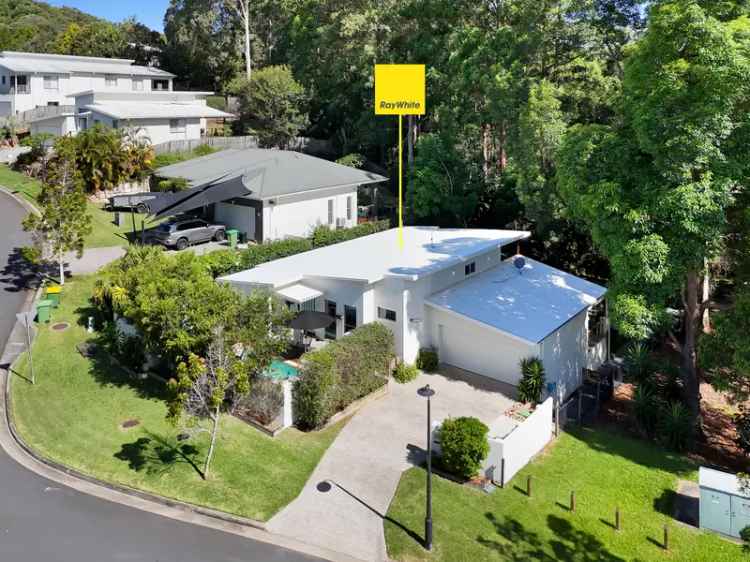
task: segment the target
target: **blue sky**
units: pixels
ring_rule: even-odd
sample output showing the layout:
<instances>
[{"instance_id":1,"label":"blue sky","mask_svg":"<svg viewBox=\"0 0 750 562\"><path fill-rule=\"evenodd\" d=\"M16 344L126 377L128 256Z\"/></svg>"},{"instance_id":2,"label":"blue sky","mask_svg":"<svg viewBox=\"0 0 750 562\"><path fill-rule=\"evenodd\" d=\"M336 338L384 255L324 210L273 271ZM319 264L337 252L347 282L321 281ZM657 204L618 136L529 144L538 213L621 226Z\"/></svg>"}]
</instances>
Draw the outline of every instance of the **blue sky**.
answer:
<instances>
[{"instance_id":1,"label":"blue sky","mask_svg":"<svg viewBox=\"0 0 750 562\"><path fill-rule=\"evenodd\" d=\"M163 31L163 17L170 0L128 0L124 1L116 0L45 0L50 4L56 6L69 6L90 14L115 22L119 22L128 17L135 16L138 21L157 31Z\"/></svg>"}]
</instances>

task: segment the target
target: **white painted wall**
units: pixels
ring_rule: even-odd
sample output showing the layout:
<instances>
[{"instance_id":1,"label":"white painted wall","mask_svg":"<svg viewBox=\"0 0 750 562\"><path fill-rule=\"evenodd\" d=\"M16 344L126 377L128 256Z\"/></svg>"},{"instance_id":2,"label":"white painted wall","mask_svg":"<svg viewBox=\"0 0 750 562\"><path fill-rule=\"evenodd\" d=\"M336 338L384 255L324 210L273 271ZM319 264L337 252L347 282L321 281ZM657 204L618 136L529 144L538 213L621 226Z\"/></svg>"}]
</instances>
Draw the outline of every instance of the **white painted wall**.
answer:
<instances>
[{"instance_id":1,"label":"white painted wall","mask_svg":"<svg viewBox=\"0 0 750 562\"><path fill-rule=\"evenodd\" d=\"M308 237L317 225L328 224L328 200L334 200L334 228L337 218L344 219L345 227L355 226L357 222L357 195L356 188L352 188L351 192L330 197L324 197L301 201L285 203L283 197L277 198L275 206L264 202L263 215L263 240L272 240L290 237ZM352 197L352 212L350 220L346 218L346 197Z\"/></svg>"},{"instance_id":2,"label":"white painted wall","mask_svg":"<svg viewBox=\"0 0 750 562\"><path fill-rule=\"evenodd\" d=\"M521 375L519 365L522 358L539 355L539 346L505 334L465 317L426 305L426 324L429 328L429 344L438 349L439 361L514 385L519 383Z\"/></svg>"},{"instance_id":3,"label":"white painted wall","mask_svg":"<svg viewBox=\"0 0 750 562\"><path fill-rule=\"evenodd\" d=\"M483 465L482 472L489 477L494 477L496 481L500 481L502 461L504 458L504 483L506 484L537 454L543 449L552 438L553 434L553 399L550 397L536 407L535 411L522 423L515 427L511 433L502 439L489 438L490 452Z\"/></svg>"},{"instance_id":4,"label":"white painted wall","mask_svg":"<svg viewBox=\"0 0 750 562\"><path fill-rule=\"evenodd\" d=\"M141 119L124 121L119 119L118 124L119 128L130 127L134 127L138 129L138 136L142 138L148 138L152 145L170 141L199 139L201 136L200 118L184 119L185 125L184 129L179 132L172 132L170 129L170 118L163 119ZM92 126L98 122L111 127L114 121L111 117L97 113L92 111L88 121L88 126Z\"/></svg>"},{"instance_id":5,"label":"white painted wall","mask_svg":"<svg viewBox=\"0 0 750 562\"><path fill-rule=\"evenodd\" d=\"M592 368L589 356L587 341L587 318L588 310L584 310L540 343L541 357L547 377L547 382L557 382L559 399L563 400L582 383L582 368Z\"/></svg>"},{"instance_id":6,"label":"white painted wall","mask_svg":"<svg viewBox=\"0 0 750 562\"><path fill-rule=\"evenodd\" d=\"M32 122L29 127L31 134L48 133L57 136L62 136L70 133L74 134L77 132L75 116L70 115L68 116L60 116L40 121Z\"/></svg>"},{"instance_id":7,"label":"white painted wall","mask_svg":"<svg viewBox=\"0 0 750 562\"><path fill-rule=\"evenodd\" d=\"M152 77L119 75L115 86L106 85L105 74L81 74L27 74L30 90L28 94L16 93L13 97L13 110L18 113L40 106L45 106L52 102L57 102L61 105L71 105L75 103L74 94L88 90L93 90L109 92L147 92L152 91ZM44 76L57 76L58 80L57 90L44 88ZM11 72L0 66L0 82L5 75L6 85L0 89L5 92L9 89ZM133 90L133 82L138 79L142 80L143 90ZM173 88L169 78L169 91Z\"/></svg>"},{"instance_id":8,"label":"white painted wall","mask_svg":"<svg viewBox=\"0 0 750 562\"><path fill-rule=\"evenodd\" d=\"M236 205L220 202L215 205L214 218L215 222L226 225L228 229L236 229L247 234L249 238L253 238L255 234L255 216L256 210L251 207Z\"/></svg>"},{"instance_id":9,"label":"white painted wall","mask_svg":"<svg viewBox=\"0 0 750 562\"><path fill-rule=\"evenodd\" d=\"M337 320L337 337L344 336L344 322L343 318L345 305L354 306L357 310L357 327L365 323L365 318L372 318L372 288L364 282L319 278L304 278L302 283L307 286L318 290L323 293L323 297L319 299L320 310L325 310L325 300L333 301L337 304L336 312L342 316L341 320ZM318 334L322 339L325 330L320 330Z\"/></svg>"}]
</instances>

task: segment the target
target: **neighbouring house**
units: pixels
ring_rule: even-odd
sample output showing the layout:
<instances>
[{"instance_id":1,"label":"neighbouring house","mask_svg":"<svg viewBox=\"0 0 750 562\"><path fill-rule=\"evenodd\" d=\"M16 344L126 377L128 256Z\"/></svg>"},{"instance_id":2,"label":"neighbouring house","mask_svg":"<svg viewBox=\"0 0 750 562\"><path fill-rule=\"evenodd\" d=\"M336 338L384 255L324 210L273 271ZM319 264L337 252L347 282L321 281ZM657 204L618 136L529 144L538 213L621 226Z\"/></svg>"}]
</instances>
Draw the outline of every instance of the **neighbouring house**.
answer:
<instances>
[{"instance_id":1,"label":"neighbouring house","mask_svg":"<svg viewBox=\"0 0 750 562\"><path fill-rule=\"evenodd\" d=\"M516 386L520 380L519 360L534 355L543 360L549 382L556 382L561 399L580 386L583 368L595 369L608 358L608 329L604 288L531 259L514 259L515 245L530 235L523 231L471 229L441 229L433 227L405 227L401 247L397 228L270 262L218 279L245 293L258 288L271 289L294 310L315 310L327 312L337 320L316 335L327 338L339 338L363 323L381 322L393 331L398 355L406 362L414 362L421 347L436 348L441 362Z\"/></svg>"},{"instance_id":2,"label":"neighbouring house","mask_svg":"<svg viewBox=\"0 0 750 562\"><path fill-rule=\"evenodd\" d=\"M0 117L15 115L26 121L35 116L54 115L73 106L75 95L80 92L89 90L113 92L133 92L137 93L172 90L173 74L155 67L134 65L134 60L49 54L2 51L0 55Z\"/></svg>"},{"instance_id":3,"label":"neighbouring house","mask_svg":"<svg viewBox=\"0 0 750 562\"><path fill-rule=\"evenodd\" d=\"M231 114L209 107L205 98L212 92L188 92L158 91L140 92L84 91L73 95L74 102L72 106L66 106L54 114L35 116L29 120L31 134L46 132L55 135L76 134L99 123L115 128L130 127L138 136L148 139L152 145L171 141L199 139L206 133L206 118L232 118Z\"/></svg>"},{"instance_id":4,"label":"neighbouring house","mask_svg":"<svg viewBox=\"0 0 750 562\"><path fill-rule=\"evenodd\" d=\"M290 237L307 237L317 225L327 225L332 228L348 228L357 224L357 192L359 187L388 180L383 176L294 151L251 149L229 149L161 168L155 172L156 177L169 179L184 178L194 189L168 197L175 202L160 207L156 216L206 208L211 219L246 234L248 239L259 242ZM226 188L235 186L235 190ZM200 191L200 197L195 196Z\"/></svg>"}]
</instances>

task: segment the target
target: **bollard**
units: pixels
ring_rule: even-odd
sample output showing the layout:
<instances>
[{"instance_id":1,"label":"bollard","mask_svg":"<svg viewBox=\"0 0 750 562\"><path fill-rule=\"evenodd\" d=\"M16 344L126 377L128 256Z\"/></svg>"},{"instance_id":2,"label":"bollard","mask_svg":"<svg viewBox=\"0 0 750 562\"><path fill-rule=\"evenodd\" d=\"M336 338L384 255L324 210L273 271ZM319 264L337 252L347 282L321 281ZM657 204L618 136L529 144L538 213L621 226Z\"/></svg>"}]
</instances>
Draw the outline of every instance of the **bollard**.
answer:
<instances>
[{"instance_id":1,"label":"bollard","mask_svg":"<svg viewBox=\"0 0 750 562\"><path fill-rule=\"evenodd\" d=\"M505 479L505 458L501 458L500 479L500 487L504 489Z\"/></svg>"},{"instance_id":2,"label":"bollard","mask_svg":"<svg viewBox=\"0 0 750 562\"><path fill-rule=\"evenodd\" d=\"M532 476L530 475L528 476L527 477L527 488L526 492L528 497L532 497Z\"/></svg>"},{"instance_id":3,"label":"bollard","mask_svg":"<svg viewBox=\"0 0 750 562\"><path fill-rule=\"evenodd\" d=\"M663 547L665 551L669 551L669 529L667 524L664 524L663 532L664 534L663 543Z\"/></svg>"},{"instance_id":4,"label":"bollard","mask_svg":"<svg viewBox=\"0 0 750 562\"><path fill-rule=\"evenodd\" d=\"M615 530L620 532L621 528L621 516L619 506L615 508Z\"/></svg>"},{"instance_id":5,"label":"bollard","mask_svg":"<svg viewBox=\"0 0 750 562\"><path fill-rule=\"evenodd\" d=\"M570 496L570 513L574 513L576 509L576 502L575 491L571 491Z\"/></svg>"}]
</instances>

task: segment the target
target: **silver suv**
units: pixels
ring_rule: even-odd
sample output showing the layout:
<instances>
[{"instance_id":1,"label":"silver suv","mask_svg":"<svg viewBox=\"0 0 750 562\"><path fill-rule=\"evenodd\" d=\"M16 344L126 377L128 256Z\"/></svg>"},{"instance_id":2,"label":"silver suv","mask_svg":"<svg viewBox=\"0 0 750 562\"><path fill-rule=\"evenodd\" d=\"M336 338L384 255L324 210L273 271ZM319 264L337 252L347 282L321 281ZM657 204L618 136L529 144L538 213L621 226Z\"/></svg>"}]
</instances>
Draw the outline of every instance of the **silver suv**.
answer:
<instances>
[{"instance_id":1,"label":"silver suv","mask_svg":"<svg viewBox=\"0 0 750 562\"><path fill-rule=\"evenodd\" d=\"M226 239L225 225L211 224L202 219L192 218L176 219L163 223L154 229L152 236L152 240L167 247L173 247L179 250L184 250L188 245L213 240L218 241L222 241Z\"/></svg>"}]
</instances>

